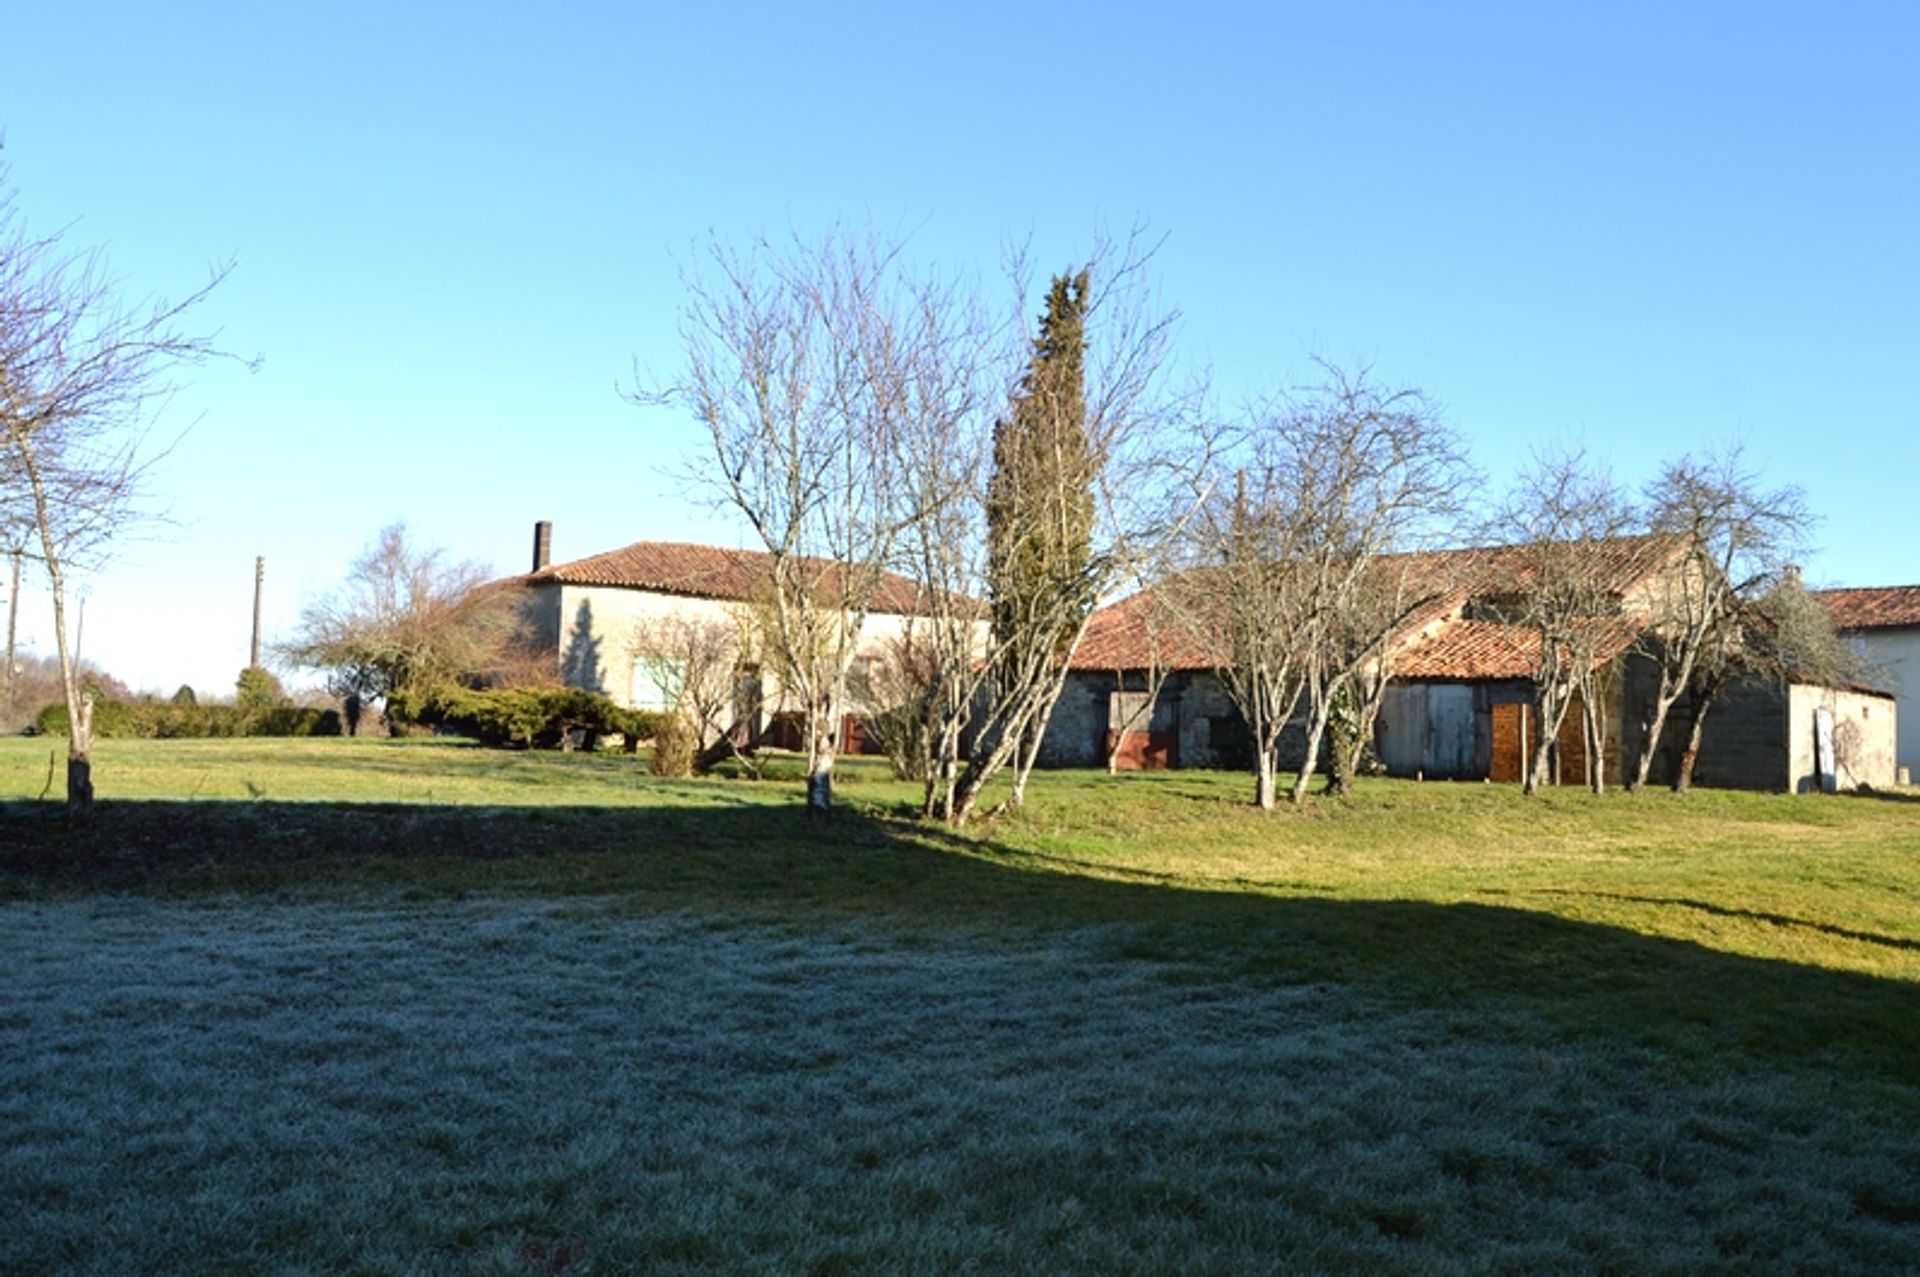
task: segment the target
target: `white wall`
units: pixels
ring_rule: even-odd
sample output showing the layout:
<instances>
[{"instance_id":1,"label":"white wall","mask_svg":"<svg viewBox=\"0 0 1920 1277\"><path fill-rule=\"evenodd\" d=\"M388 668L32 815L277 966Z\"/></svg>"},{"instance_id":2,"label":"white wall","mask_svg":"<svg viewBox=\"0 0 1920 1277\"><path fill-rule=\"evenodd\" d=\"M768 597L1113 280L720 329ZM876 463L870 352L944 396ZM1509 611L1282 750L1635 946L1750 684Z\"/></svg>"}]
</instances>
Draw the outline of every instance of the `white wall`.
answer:
<instances>
[{"instance_id":1,"label":"white wall","mask_svg":"<svg viewBox=\"0 0 1920 1277\"><path fill-rule=\"evenodd\" d=\"M739 624L740 603L614 587L563 585L557 591L556 657L561 678L569 684L603 692L623 706L632 706L652 689L644 671L635 671L634 640L649 624L667 616L731 626ZM863 655L878 655L907 631L908 618L892 614L871 614L862 627L858 651ZM781 690L769 674L764 685L765 708L770 712L780 708ZM539 608L552 608L553 587L542 588Z\"/></svg>"},{"instance_id":2,"label":"white wall","mask_svg":"<svg viewBox=\"0 0 1920 1277\"><path fill-rule=\"evenodd\" d=\"M1789 691L1788 732L1789 792L1806 792L1820 789L1816 752L1815 711L1823 706L1833 712L1836 738L1844 744L1849 735L1854 741L1850 759L1842 758L1836 772L1840 789L1868 786L1881 789L1893 785L1895 777L1895 705L1889 698L1796 684Z\"/></svg>"},{"instance_id":3,"label":"white wall","mask_svg":"<svg viewBox=\"0 0 1920 1277\"><path fill-rule=\"evenodd\" d=\"M1871 684L1887 686L1897 694L1899 716L1897 762L1909 768L1915 780L1920 782L1920 627L1859 632L1850 636L1871 666L1868 680Z\"/></svg>"}]
</instances>

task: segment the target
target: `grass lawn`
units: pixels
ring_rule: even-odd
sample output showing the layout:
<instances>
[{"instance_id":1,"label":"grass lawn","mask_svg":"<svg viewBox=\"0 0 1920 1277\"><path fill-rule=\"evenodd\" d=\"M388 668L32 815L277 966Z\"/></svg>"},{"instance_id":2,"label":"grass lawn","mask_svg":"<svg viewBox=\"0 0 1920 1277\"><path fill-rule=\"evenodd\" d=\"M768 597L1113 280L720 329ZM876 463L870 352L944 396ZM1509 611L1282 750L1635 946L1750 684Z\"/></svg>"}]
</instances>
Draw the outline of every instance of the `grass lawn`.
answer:
<instances>
[{"instance_id":1,"label":"grass lawn","mask_svg":"<svg viewBox=\"0 0 1920 1277\"><path fill-rule=\"evenodd\" d=\"M808 821L792 785L651 779L628 757L509 754L424 741L103 742L95 763L104 805L84 832L45 802L49 742L0 740L0 963L0 1272L1112 1272L1920 1272L1920 800L1728 794L1522 797L1509 787L1371 781L1356 798L1263 816L1242 805L1251 778L1219 774L1041 775L1027 813L957 835L908 820L912 791L867 768L845 777L834 819Z\"/></svg>"}]
</instances>

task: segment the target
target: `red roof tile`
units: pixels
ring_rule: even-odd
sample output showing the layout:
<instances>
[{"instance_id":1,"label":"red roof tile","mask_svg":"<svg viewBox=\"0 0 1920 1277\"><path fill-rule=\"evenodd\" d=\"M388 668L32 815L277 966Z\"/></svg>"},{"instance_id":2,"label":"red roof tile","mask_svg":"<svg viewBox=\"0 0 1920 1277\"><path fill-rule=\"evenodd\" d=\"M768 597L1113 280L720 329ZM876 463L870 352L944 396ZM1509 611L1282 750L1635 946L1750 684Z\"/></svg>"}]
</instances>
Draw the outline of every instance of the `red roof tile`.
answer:
<instances>
[{"instance_id":1,"label":"red roof tile","mask_svg":"<svg viewBox=\"0 0 1920 1277\"><path fill-rule=\"evenodd\" d=\"M1199 642L1192 630L1167 614L1151 590L1144 590L1098 611L1089 619L1087 630L1071 661L1073 669L1143 669L1153 665L1171 669L1213 668L1216 663Z\"/></svg>"},{"instance_id":2,"label":"red roof tile","mask_svg":"<svg viewBox=\"0 0 1920 1277\"><path fill-rule=\"evenodd\" d=\"M725 600L750 600L762 596L771 577L772 556L764 552L682 543L643 541L609 552L549 566L515 579L526 585L561 584L625 588ZM922 591L914 581L895 573L884 573L872 604L876 611L910 615L919 610ZM825 583L835 583L846 569L827 560L802 559L803 569Z\"/></svg>"},{"instance_id":3,"label":"red roof tile","mask_svg":"<svg viewBox=\"0 0 1920 1277\"><path fill-rule=\"evenodd\" d=\"M1478 679L1530 677L1539 641L1522 628L1491 621L1461 620L1463 606L1478 593L1514 588L1530 574L1531 553L1525 546L1493 546L1381 556L1382 570L1404 573L1406 593L1414 601L1394 640L1402 647L1394 660L1395 671L1406 677ZM1098 611L1092 619L1071 667L1090 670L1139 669L1149 665L1149 640L1158 641L1160 663L1175 669L1209 669L1220 664L1186 628L1172 622L1148 623L1156 608L1149 589ZM1621 595L1675 559L1684 545L1678 538L1656 535L1616 538L1607 545L1615 592ZM1606 656L1618 655L1632 640L1632 630L1625 628L1606 644Z\"/></svg>"},{"instance_id":4,"label":"red roof tile","mask_svg":"<svg viewBox=\"0 0 1920 1277\"><path fill-rule=\"evenodd\" d=\"M1896 586L1831 589L1817 592L1816 596L1826 608L1837 630L1855 630L1920 626L1920 586Z\"/></svg>"},{"instance_id":5,"label":"red roof tile","mask_svg":"<svg viewBox=\"0 0 1920 1277\"><path fill-rule=\"evenodd\" d=\"M1485 620L1457 619L1443 626L1428 637L1405 648L1392 659L1392 674L1401 678L1454 680L1529 679L1538 671L1540 647L1538 632L1526 627ZM1623 624L1601 641L1596 654L1598 661L1608 661L1626 651L1637 637L1634 627Z\"/></svg>"}]
</instances>

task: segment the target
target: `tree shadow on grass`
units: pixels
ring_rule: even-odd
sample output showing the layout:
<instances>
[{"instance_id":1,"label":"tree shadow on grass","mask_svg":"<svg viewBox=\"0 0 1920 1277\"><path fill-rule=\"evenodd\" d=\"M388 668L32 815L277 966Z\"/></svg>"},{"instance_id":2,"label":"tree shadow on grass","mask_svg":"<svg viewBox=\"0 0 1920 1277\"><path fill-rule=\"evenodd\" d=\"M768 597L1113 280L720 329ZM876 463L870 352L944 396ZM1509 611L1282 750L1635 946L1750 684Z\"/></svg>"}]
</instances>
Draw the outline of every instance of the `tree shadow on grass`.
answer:
<instances>
[{"instance_id":1,"label":"tree shadow on grass","mask_svg":"<svg viewBox=\"0 0 1920 1277\"><path fill-rule=\"evenodd\" d=\"M1883 789L1863 788L1844 791L1840 794L1831 796L1846 798L1852 800L1902 804L1920 804L1920 788L1908 787L1901 789Z\"/></svg>"},{"instance_id":2,"label":"tree shadow on grass","mask_svg":"<svg viewBox=\"0 0 1920 1277\"><path fill-rule=\"evenodd\" d=\"M1054 859L993 841L846 807L822 821L784 804L716 804L711 793L700 807L479 807L406 804L108 802L78 831L45 804L0 804L0 899L124 892L177 896L284 893L303 899L441 899L472 894L607 898L636 908L736 911L799 927L850 925L913 932L1042 932L1097 927L1114 959L1171 963L1182 979L1354 985L1416 1005L1474 1014L1527 1011L1583 1037L1711 1064L1731 1055L1798 1067L1847 1068L1906 1086L1920 1085L1920 988L1908 981L1737 955L1696 944L1507 905L1269 895ZM1812 920L1760 918L1809 926L1851 942L1911 950L1913 941ZM1708 901L1649 899L1650 904L1734 914Z\"/></svg>"}]
</instances>

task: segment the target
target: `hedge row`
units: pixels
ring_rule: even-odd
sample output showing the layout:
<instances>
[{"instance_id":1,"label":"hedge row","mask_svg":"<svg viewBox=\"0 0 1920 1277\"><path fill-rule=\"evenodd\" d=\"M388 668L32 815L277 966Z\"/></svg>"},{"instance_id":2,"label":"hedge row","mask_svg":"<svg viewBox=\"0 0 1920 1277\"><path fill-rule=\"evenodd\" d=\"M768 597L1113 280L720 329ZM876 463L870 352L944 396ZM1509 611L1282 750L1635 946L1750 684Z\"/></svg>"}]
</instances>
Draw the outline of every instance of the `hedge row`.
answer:
<instances>
[{"instance_id":1,"label":"hedge row","mask_svg":"<svg viewBox=\"0 0 1920 1277\"><path fill-rule=\"evenodd\" d=\"M293 737L341 735L342 727L339 714L333 709L290 706L245 709L228 705L202 705L154 701L126 701L102 698L94 701L93 732L96 738L130 738L171 739L227 737ZM34 724L41 734L66 736L70 725L66 705L56 702L39 712Z\"/></svg>"},{"instance_id":2,"label":"hedge row","mask_svg":"<svg viewBox=\"0 0 1920 1277\"><path fill-rule=\"evenodd\" d=\"M495 747L554 748L568 743L577 732L588 737L619 734L630 743L656 735L662 715L619 707L607 696L574 688L470 689L448 686L420 696L391 697L388 707L390 715L466 736Z\"/></svg>"}]
</instances>

